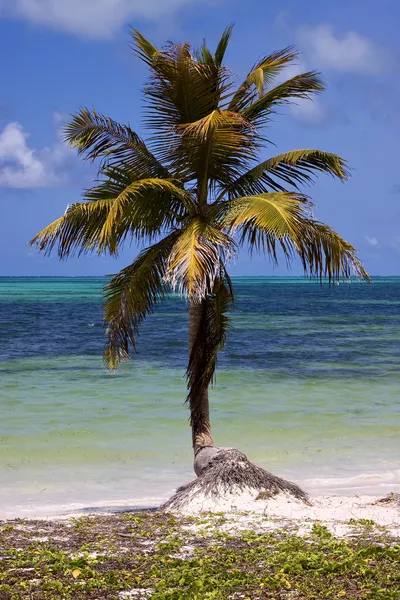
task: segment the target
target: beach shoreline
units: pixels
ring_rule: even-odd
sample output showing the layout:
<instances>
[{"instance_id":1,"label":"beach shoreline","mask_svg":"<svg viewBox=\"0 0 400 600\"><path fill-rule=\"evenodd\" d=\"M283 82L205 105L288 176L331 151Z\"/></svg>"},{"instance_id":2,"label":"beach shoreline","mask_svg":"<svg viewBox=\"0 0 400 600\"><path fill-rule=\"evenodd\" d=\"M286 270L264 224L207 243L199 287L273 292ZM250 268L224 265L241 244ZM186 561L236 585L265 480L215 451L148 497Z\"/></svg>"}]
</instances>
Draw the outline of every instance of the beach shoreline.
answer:
<instances>
[{"instance_id":1,"label":"beach shoreline","mask_svg":"<svg viewBox=\"0 0 400 600\"><path fill-rule=\"evenodd\" d=\"M100 481L100 473L91 481L75 480L60 482L53 482L51 474L39 482L31 482L25 486L4 486L0 491L0 520L20 518L50 518L64 514L87 514L91 508L95 514L102 510L109 511L118 511L149 508L156 509L167 501L181 484L188 483L193 477L188 469L184 475L170 472L171 482L166 482L166 475L155 472L152 481L136 481L134 477L121 480L108 477L108 471L103 473L104 480ZM278 471L276 474L296 483L313 499L325 499L336 498L343 499L344 505L349 504L349 499L368 498L372 501L384 497L390 493L400 494L400 468L379 473L354 474L350 477L340 477L307 479L300 474L295 478L294 473ZM249 499L244 498L242 509L246 509ZM255 506L256 513L259 508Z\"/></svg>"}]
</instances>

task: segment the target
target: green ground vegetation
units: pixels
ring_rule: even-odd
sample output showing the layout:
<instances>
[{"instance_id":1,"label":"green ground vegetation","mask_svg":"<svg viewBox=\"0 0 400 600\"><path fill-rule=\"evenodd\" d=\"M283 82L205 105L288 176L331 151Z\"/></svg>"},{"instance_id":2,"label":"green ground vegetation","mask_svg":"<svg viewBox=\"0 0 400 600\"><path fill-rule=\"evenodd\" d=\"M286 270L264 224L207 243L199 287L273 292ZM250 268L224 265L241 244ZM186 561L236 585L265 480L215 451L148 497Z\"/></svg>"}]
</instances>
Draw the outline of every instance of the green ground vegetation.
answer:
<instances>
[{"instance_id":1,"label":"green ground vegetation","mask_svg":"<svg viewBox=\"0 0 400 600\"><path fill-rule=\"evenodd\" d=\"M347 539L336 539L323 524L312 524L307 534L299 535L295 525L289 523L267 533L257 533L258 529L237 531L234 523L221 514L200 518L177 518L161 513L142 512L80 518L61 521L12 521L0 523L0 600L100 599L203 600L262 600L318 600L327 599L400 600L400 540L393 537L384 528L375 526L373 522L354 521L347 524L349 533Z\"/></svg>"}]
</instances>

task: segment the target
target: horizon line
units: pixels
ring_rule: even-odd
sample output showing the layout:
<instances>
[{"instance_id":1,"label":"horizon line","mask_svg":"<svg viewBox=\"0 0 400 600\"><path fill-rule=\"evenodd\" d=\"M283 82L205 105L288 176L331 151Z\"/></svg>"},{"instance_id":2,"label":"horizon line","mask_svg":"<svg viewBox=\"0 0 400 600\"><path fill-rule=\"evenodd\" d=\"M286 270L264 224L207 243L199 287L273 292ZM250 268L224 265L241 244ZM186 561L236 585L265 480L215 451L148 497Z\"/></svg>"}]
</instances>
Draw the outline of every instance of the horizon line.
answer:
<instances>
[{"instance_id":1,"label":"horizon line","mask_svg":"<svg viewBox=\"0 0 400 600\"><path fill-rule=\"evenodd\" d=\"M95 275L0 275L0 278L7 278L11 279L18 278L50 278L67 279L90 278L102 278L113 277L115 274ZM298 275L232 275L231 278L256 278L297 279L320 280L320 276ZM399 278L400 274L383 274L378 275L370 275L371 278L395 277ZM347 278L338 278L337 281L362 280L354 276ZM322 279L329 279L325 275Z\"/></svg>"}]
</instances>

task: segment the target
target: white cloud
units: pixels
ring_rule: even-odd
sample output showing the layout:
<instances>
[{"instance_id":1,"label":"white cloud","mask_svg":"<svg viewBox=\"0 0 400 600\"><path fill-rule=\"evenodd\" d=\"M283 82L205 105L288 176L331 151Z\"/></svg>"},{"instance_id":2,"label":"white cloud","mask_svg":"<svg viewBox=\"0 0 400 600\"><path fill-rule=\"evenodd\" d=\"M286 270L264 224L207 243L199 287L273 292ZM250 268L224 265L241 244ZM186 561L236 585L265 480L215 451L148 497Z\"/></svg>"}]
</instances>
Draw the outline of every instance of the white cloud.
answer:
<instances>
[{"instance_id":1,"label":"white cloud","mask_svg":"<svg viewBox=\"0 0 400 600\"><path fill-rule=\"evenodd\" d=\"M345 72L360 72L370 74L378 73L384 65L384 58L382 49L371 40L361 35L354 31L349 31L341 35L335 35L330 25L319 25L315 27L301 27L298 31L298 37L307 54L318 68L330 68L334 70Z\"/></svg>"},{"instance_id":2,"label":"white cloud","mask_svg":"<svg viewBox=\"0 0 400 600\"><path fill-rule=\"evenodd\" d=\"M369 245L373 246L377 246L378 245L378 241L376 237L372 237L366 236L366 239Z\"/></svg>"},{"instance_id":3,"label":"white cloud","mask_svg":"<svg viewBox=\"0 0 400 600\"><path fill-rule=\"evenodd\" d=\"M71 155L71 151L59 140L50 147L45 147L38 150L30 147L28 143L29 134L25 132L21 124L17 122L12 122L7 124L0 134L0 186L12 188L38 188L59 186L66 182L66 176L63 172L63 167Z\"/></svg>"},{"instance_id":4,"label":"white cloud","mask_svg":"<svg viewBox=\"0 0 400 600\"><path fill-rule=\"evenodd\" d=\"M320 123L325 120L327 114L327 110L326 106L322 104L316 99L312 100L302 99L298 99L295 104L290 105L289 109L291 114L300 121L310 124L316 124Z\"/></svg>"},{"instance_id":5,"label":"white cloud","mask_svg":"<svg viewBox=\"0 0 400 600\"><path fill-rule=\"evenodd\" d=\"M107 38L116 33L125 22L137 19L145 19L157 22L186 5L199 3L199 0L0 0L0 14L25 19L33 23L44 25L79 35L97 38Z\"/></svg>"},{"instance_id":6,"label":"white cloud","mask_svg":"<svg viewBox=\"0 0 400 600\"><path fill-rule=\"evenodd\" d=\"M291 15L289 10L285 9L279 11L276 16L274 20L274 26L280 29L285 31L289 31L291 26Z\"/></svg>"}]
</instances>

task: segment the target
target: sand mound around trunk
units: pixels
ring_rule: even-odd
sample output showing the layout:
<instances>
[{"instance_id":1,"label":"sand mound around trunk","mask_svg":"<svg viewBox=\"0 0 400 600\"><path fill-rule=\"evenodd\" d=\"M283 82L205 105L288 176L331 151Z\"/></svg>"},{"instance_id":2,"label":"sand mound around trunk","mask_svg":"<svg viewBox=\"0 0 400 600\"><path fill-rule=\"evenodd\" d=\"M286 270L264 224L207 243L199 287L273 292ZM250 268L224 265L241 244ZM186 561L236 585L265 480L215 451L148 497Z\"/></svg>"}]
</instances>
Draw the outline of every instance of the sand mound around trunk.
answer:
<instances>
[{"instance_id":1,"label":"sand mound around trunk","mask_svg":"<svg viewBox=\"0 0 400 600\"><path fill-rule=\"evenodd\" d=\"M203 512L229 512L237 510L253 510L257 512L265 510L266 501L281 494L297 503L310 505L310 501L306 493L295 484L280 478L251 463L243 452L232 448L220 448L212 447L200 449L195 458L195 470L198 475L197 479L178 489L174 496L161 507L162 510L176 511L186 514L197 514Z\"/></svg>"}]
</instances>

